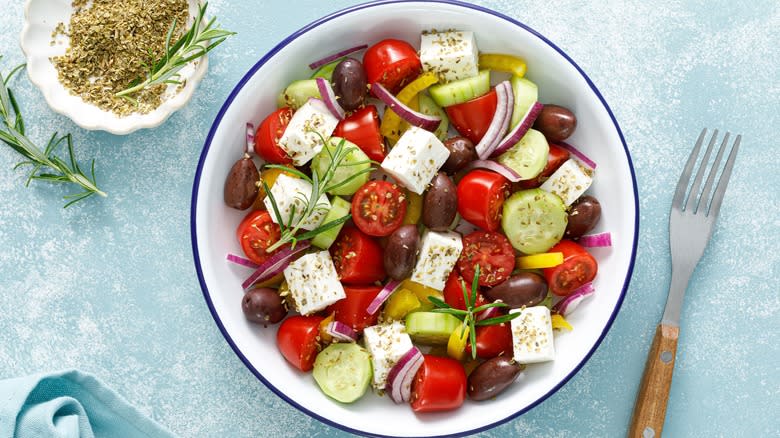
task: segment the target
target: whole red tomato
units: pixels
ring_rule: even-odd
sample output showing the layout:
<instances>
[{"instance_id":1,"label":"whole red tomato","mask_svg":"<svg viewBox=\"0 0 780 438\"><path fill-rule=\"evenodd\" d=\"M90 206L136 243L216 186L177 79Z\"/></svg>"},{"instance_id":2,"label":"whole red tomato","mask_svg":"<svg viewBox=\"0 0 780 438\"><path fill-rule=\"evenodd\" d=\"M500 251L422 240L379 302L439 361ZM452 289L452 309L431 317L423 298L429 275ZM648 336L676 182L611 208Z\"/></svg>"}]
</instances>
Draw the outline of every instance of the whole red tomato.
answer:
<instances>
[{"instance_id":1,"label":"whole red tomato","mask_svg":"<svg viewBox=\"0 0 780 438\"><path fill-rule=\"evenodd\" d=\"M319 326L324 317L317 316L303 316L297 315L289 317L282 322L277 333L277 345L284 358L291 364L302 371L307 372L311 370L318 351L318 344Z\"/></svg>"},{"instance_id":2,"label":"whole red tomato","mask_svg":"<svg viewBox=\"0 0 780 438\"><path fill-rule=\"evenodd\" d=\"M452 410L461 406L465 400L466 392L466 375L463 367L459 361L450 358L430 355L424 355L424 362L417 373L412 385L411 405L414 412L434 412Z\"/></svg>"},{"instance_id":3,"label":"whole red tomato","mask_svg":"<svg viewBox=\"0 0 780 438\"><path fill-rule=\"evenodd\" d=\"M580 245L570 240L562 240L547 252L562 252L564 259L563 263L554 267L544 269L543 272L551 292L562 297L568 295L580 287L594 279L598 270L598 264L594 258Z\"/></svg>"},{"instance_id":4,"label":"whole red tomato","mask_svg":"<svg viewBox=\"0 0 780 438\"><path fill-rule=\"evenodd\" d=\"M495 90L492 90L484 95L463 103L446 107L445 109L451 123L460 134L472 141L476 146L487 131L495 113L497 105L497 94Z\"/></svg>"},{"instance_id":5,"label":"whole red tomato","mask_svg":"<svg viewBox=\"0 0 780 438\"><path fill-rule=\"evenodd\" d=\"M463 219L485 230L496 231L500 225L500 216L505 198L510 187L510 182L500 174L487 170L477 169L466 174L459 182L457 188L458 211Z\"/></svg>"},{"instance_id":6,"label":"whole red tomato","mask_svg":"<svg viewBox=\"0 0 780 438\"><path fill-rule=\"evenodd\" d=\"M465 282L466 291L470 300L472 297L472 288L470 283L466 283L456 270L458 269L453 269L445 284L443 292L445 302L452 307L461 310L466 310L466 304L462 286ZM487 303L487 301L480 292L478 292L475 301L475 308Z\"/></svg>"},{"instance_id":7,"label":"whole red tomato","mask_svg":"<svg viewBox=\"0 0 780 438\"><path fill-rule=\"evenodd\" d=\"M489 359L500 355L513 356L513 342L510 323L501 323L501 324L477 327L476 334L476 344L477 356L483 359ZM467 351L470 351L470 347L467 347Z\"/></svg>"},{"instance_id":8,"label":"whole red tomato","mask_svg":"<svg viewBox=\"0 0 780 438\"><path fill-rule=\"evenodd\" d=\"M383 250L378 242L355 227L344 227L334 243L330 248L330 252L338 275L341 281L346 284L371 284L382 280L386 277L383 260Z\"/></svg>"},{"instance_id":9,"label":"whole red tomato","mask_svg":"<svg viewBox=\"0 0 780 438\"><path fill-rule=\"evenodd\" d=\"M346 297L340 300L328 307L327 311L335 313L334 319L350 326L355 331L360 332L366 327L376 324L380 312L377 312L372 315L368 314L367 309L369 305L383 288L376 286L344 286Z\"/></svg>"},{"instance_id":10,"label":"whole red tomato","mask_svg":"<svg viewBox=\"0 0 780 438\"><path fill-rule=\"evenodd\" d=\"M369 85L378 82L395 94L405 85L417 77L423 69L419 58L416 49L407 42L395 39L385 39L368 48L364 54L363 61Z\"/></svg>"},{"instance_id":11,"label":"whole red tomato","mask_svg":"<svg viewBox=\"0 0 780 438\"><path fill-rule=\"evenodd\" d=\"M368 105L363 108L356 111L351 115L340 121L335 130L333 136L344 138L358 146L370 159L380 162L387 156L386 148L382 137L380 133L380 126L379 117L377 109L374 105Z\"/></svg>"},{"instance_id":12,"label":"whole red tomato","mask_svg":"<svg viewBox=\"0 0 780 438\"><path fill-rule=\"evenodd\" d=\"M254 152L268 162L278 164L291 164L292 160L279 145L279 141L288 125L293 115L293 110L285 107L277 110L266 117L258 128L255 137Z\"/></svg>"}]
</instances>

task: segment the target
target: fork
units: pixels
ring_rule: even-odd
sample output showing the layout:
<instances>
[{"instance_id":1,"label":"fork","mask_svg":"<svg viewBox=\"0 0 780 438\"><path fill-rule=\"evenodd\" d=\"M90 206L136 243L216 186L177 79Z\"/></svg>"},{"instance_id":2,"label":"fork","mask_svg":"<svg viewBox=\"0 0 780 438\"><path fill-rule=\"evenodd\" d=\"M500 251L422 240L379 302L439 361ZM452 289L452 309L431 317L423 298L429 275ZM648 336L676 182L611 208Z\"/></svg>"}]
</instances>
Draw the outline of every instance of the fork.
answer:
<instances>
[{"instance_id":1,"label":"fork","mask_svg":"<svg viewBox=\"0 0 780 438\"><path fill-rule=\"evenodd\" d=\"M672 379L676 355L682 302L691 276L703 253L712 234L734 164L742 136L737 135L714 191L710 197L721 161L729 143L730 133L726 133L719 148L701 193L699 192L709 160L718 136L718 130L714 130L689 191L688 186L707 131L705 127L699 136L678 182L672 203L669 222L672 274L668 296L662 319L657 328L647 357L643 376L638 393L628 434L629 438L652 438L661 436Z\"/></svg>"}]
</instances>

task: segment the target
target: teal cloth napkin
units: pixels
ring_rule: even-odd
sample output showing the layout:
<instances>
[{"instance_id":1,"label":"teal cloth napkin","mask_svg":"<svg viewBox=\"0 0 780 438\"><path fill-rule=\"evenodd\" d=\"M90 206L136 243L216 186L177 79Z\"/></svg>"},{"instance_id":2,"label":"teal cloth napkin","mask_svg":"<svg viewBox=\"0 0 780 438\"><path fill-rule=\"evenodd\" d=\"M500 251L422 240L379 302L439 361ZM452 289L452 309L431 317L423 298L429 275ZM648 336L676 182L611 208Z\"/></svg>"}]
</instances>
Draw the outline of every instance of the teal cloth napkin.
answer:
<instances>
[{"instance_id":1,"label":"teal cloth napkin","mask_svg":"<svg viewBox=\"0 0 780 438\"><path fill-rule=\"evenodd\" d=\"M19 438L47 438L160 437L175 437L172 433L141 413L94 376L74 370L39 374L0 381L0 438L12 437Z\"/></svg>"}]
</instances>

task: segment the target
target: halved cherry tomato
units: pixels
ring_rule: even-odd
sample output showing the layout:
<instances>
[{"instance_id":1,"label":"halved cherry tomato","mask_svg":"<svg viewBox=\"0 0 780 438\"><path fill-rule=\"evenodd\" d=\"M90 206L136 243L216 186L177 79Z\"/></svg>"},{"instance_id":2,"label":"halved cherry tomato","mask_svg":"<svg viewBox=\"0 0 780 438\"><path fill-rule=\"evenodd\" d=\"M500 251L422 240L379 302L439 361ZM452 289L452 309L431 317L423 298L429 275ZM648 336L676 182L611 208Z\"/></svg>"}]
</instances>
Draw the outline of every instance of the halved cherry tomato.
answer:
<instances>
[{"instance_id":1,"label":"halved cherry tomato","mask_svg":"<svg viewBox=\"0 0 780 438\"><path fill-rule=\"evenodd\" d=\"M547 163L542 172L536 177L529 180L520 181L515 185L519 189L529 189L538 187L558 169L563 163L569 159L570 153L565 149L550 142Z\"/></svg>"},{"instance_id":2,"label":"halved cherry tomato","mask_svg":"<svg viewBox=\"0 0 780 438\"><path fill-rule=\"evenodd\" d=\"M280 226L272 222L271 215L266 211L261 210L259 211L252 211L242 220L237 229L236 234L239 242L246 257L257 264L262 264L275 253L279 251L279 249L270 253L265 250L278 241L281 235Z\"/></svg>"},{"instance_id":3,"label":"halved cherry tomato","mask_svg":"<svg viewBox=\"0 0 780 438\"><path fill-rule=\"evenodd\" d=\"M510 323L500 323L502 324L477 327L476 334L476 341L477 357L484 359L488 359L502 355L509 356L513 356L513 342ZM466 350L470 349L469 345Z\"/></svg>"},{"instance_id":4,"label":"halved cherry tomato","mask_svg":"<svg viewBox=\"0 0 780 438\"><path fill-rule=\"evenodd\" d=\"M373 286L344 286L346 297L340 300L328 307L328 312L335 312L335 320L339 321L352 327L355 331L360 332L366 327L376 324L379 315L379 311L372 315L368 314L367 307L371 303L381 290L381 287Z\"/></svg>"},{"instance_id":5,"label":"halved cherry tomato","mask_svg":"<svg viewBox=\"0 0 780 438\"><path fill-rule=\"evenodd\" d=\"M406 84L418 76L423 69L419 58L416 49L407 42L395 39L385 39L368 48L364 54L363 61L369 84L378 82L395 94Z\"/></svg>"},{"instance_id":6,"label":"halved cherry tomato","mask_svg":"<svg viewBox=\"0 0 780 438\"><path fill-rule=\"evenodd\" d=\"M445 284L443 292L445 302L455 309L466 310L466 306L461 281L465 282L456 269L453 269ZM483 297L481 293L477 292L475 308L487 303L487 300ZM472 296L471 283L466 283L466 288L470 299Z\"/></svg>"},{"instance_id":7,"label":"halved cherry tomato","mask_svg":"<svg viewBox=\"0 0 780 438\"><path fill-rule=\"evenodd\" d=\"M302 371L307 372L313 368L313 364L317 354L318 344L319 324L324 318L320 316L303 316L297 315L286 318L279 327L277 334L277 346L285 359L291 364Z\"/></svg>"},{"instance_id":8,"label":"halved cherry tomato","mask_svg":"<svg viewBox=\"0 0 780 438\"><path fill-rule=\"evenodd\" d=\"M414 412L434 412L451 410L459 407L463 404L466 394L466 375L463 367L460 362L452 358L435 356L426 354L422 365L416 375L412 385L411 405Z\"/></svg>"},{"instance_id":9,"label":"halved cherry tomato","mask_svg":"<svg viewBox=\"0 0 780 438\"><path fill-rule=\"evenodd\" d=\"M480 274L478 282L480 286L494 286L508 279L515 265L515 253L511 244L505 236L497 232L475 231L463 237L463 249L457 264L459 271L468 285L473 281L476 266L480 265Z\"/></svg>"},{"instance_id":10,"label":"halved cherry tomato","mask_svg":"<svg viewBox=\"0 0 780 438\"><path fill-rule=\"evenodd\" d=\"M564 262L556 267L543 269L543 272L551 292L560 296L564 296L568 295L578 288L591 281L595 278L598 270L598 265L596 261L581 245L569 240L562 240L548 251L550 252L563 252Z\"/></svg>"},{"instance_id":11,"label":"halved cherry tomato","mask_svg":"<svg viewBox=\"0 0 780 438\"><path fill-rule=\"evenodd\" d=\"M293 110L287 107L276 110L264 119L258 128L255 137L254 152L268 162L278 164L291 164L292 160L278 144L279 140L283 134L291 119L293 114Z\"/></svg>"},{"instance_id":12,"label":"halved cherry tomato","mask_svg":"<svg viewBox=\"0 0 780 438\"><path fill-rule=\"evenodd\" d=\"M401 188L397 185L386 181L372 180L363 185L355 194L352 200L351 212L355 225L366 234L373 236L385 236L390 234L402 225L407 206L406 197Z\"/></svg>"},{"instance_id":13,"label":"halved cherry tomato","mask_svg":"<svg viewBox=\"0 0 780 438\"><path fill-rule=\"evenodd\" d=\"M497 105L497 94L495 90L492 90L484 95L463 103L446 107L445 109L451 123L460 134L470 140L477 145L487 131L495 113Z\"/></svg>"},{"instance_id":14,"label":"halved cherry tomato","mask_svg":"<svg viewBox=\"0 0 780 438\"><path fill-rule=\"evenodd\" d=\"M458 211L463 219L483 229L490 231L496 231L500 225L500 216L505 198L510 187L510 182L500 174L487 170L477 169L468 173L462 178L457 187Z\"/></svg>"},{"instance_id":15,"label":"halved cherry tomato","mask_svg":"<svg viewBox=\"0 0 780 438\"><path fill-rule=\"evenodd\" d=\"M379 243L355 227L344 227L334 243L329 249L337 272L341 281L347 284L369 284L383 280L386 276L383 261L383 251Z\"/></svg>"},{"instance_id":16,"label":"halved cherry tomato","mask_svg":"<svg viewBox=\"0 0 780 438\"><path fill-rule=\"evenodd\" d=\"M339 122L332 136L344 138L358 146L370 159L380 162L385 158L387 153L385 145L380 132L380 124L377 110L374 105L367 105L366 107L357 110L348 117Z\"/></svg>"}]
</instances>

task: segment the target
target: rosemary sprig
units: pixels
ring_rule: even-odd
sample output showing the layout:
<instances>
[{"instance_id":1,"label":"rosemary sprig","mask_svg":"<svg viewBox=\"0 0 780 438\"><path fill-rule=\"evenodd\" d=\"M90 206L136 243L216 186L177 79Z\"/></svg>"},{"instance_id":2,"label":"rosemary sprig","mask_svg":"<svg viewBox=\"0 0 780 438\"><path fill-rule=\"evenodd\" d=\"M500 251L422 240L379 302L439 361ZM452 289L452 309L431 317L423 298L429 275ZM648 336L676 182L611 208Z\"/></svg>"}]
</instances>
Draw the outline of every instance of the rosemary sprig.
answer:
<instances>
[{"instance_id":1,"label":"rosemary sprig","mask_svg":"<svg viewBox=\"0 0 780 438\"><path fill-rule=\"evenodd\" d=\"M182 84L180 78L179 71L192 61L205 55L235 33L215 27L216 17L212 17L203 27L204 18L208 4L207 2L199 6L199 10L192 25L181 38L171 45L171 41L175 32L177 23L175 18L166 36L165 43L164 56L158 60L152 60L149 64L145 64L148 70L145 78L140 78L129 85L127 89L116 93L116 96L125 98L129 100L134 100L130 95L159 84Z\"/></svg>"},{"instance_id":2,"label":"rosemary sprig","mask_svg":"<svg viewBox=\"0 0 780 438\"><path fill-rule=\"evenodd\" d=\"M466 302L466 310L455 309L439 298L432 296L428 297L429 301L436 307L430 311L440 313L448 313L462 320L464 330L467 325L469 328L469 338L471 346L471 351L472 359L476 359L476 326L482 326L497 325L503 323L508 322L520 315L520 313L511 313L509 314L477 321L475 316L483 311L493 307L509 307L504 303L499 301L475 307L478 290L478 281L480 273L480 266L476 264L475 273L471 287L471 292L470 296L465 283L462 279L461 283L465 304Z\"/></svg>"},{"instance_id":3,"label":"rosemary sprig","mask_svg":"<svg viewBox=\"0 0 780 438\"><path fill-rule=\"evenodd\" d=\"M20 65L13 69L4 79L0 72L0 132L0 140L23 156L25 160L15 165L14 169L31 165L32 169L25 183L26 188L33 179L57 183L68 183L78 185L84 191L64 196L66 201L65 208L96 194L103 197L108 196L97 187L95 176L95 159L92 160L88 175L84 173L75 159L71 134L60 136L55 132L51 137L43 151L25 136L25 125L20 109L13 92L8 86L10 79L26 65ZM68 153L68 160L66 161L55 155L55 151L64 141L67 145Z\"/></svg>"}]
</instances>

